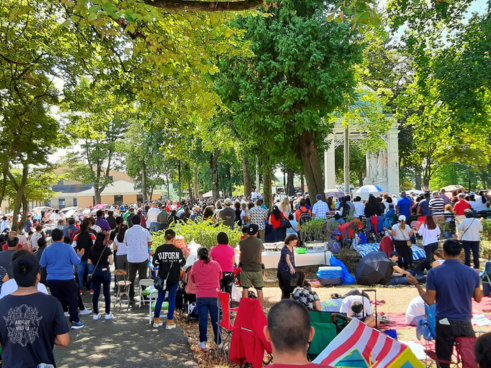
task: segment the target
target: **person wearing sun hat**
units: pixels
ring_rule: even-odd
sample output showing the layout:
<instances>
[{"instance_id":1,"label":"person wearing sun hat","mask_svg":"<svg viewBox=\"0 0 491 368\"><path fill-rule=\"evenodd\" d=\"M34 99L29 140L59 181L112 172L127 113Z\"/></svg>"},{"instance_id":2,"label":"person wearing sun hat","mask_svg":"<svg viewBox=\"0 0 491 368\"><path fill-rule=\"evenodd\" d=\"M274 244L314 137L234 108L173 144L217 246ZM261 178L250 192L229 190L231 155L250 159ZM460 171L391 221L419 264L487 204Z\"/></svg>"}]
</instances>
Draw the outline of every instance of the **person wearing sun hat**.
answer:
<instances>
[{"instance_id":1,"label":"person wearing sun hat","mask_svg":"<svg viewBox=\"0 0 491 368\"><path fill-rule=\"evenodd\" d=\"M403 268L407 270L409 266L409 261L410 255L409 251L410 245L410 237L414 234L410 227L406 223L406 215L399 215L398 219L398 223L392 226L392 228L389 232L393 239L395 249L399 255L398 263L399 267ZM386 227L384 230L388 230Z\"/></svg>"}]
</instances>

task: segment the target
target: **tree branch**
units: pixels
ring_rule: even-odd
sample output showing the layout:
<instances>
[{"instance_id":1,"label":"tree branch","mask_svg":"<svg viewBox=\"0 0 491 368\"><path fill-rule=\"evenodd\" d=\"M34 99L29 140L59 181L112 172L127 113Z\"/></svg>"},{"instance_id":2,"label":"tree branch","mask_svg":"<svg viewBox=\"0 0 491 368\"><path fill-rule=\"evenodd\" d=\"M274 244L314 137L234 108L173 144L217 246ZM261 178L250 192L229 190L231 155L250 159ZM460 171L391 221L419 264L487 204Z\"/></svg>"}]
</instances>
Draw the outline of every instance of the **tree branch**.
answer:
<instances>
[{"instance_id":1,"label":"tree branch","mask_svg":"<svg viewBox=\"0 0 491 368\"><path fill-rule=\"evenodd\" d=\"M200 11L212 12L216 11L220 12L227 11L243 11L257 8L262 5L264 0L254 0L232 1L224 2L218 1L197 1L175 0L143 0L148 5L169 10L177 10Z\"/></svg>"}]
</instances>

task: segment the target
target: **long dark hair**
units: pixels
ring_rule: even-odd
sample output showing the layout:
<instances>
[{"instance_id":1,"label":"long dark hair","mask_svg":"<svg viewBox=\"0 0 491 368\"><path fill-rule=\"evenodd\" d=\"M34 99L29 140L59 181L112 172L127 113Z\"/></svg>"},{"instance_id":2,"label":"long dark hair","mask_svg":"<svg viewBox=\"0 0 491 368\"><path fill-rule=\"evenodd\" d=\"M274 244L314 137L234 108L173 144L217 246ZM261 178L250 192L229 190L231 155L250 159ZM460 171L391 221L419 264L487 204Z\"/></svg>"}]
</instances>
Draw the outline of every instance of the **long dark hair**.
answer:
<instances>
[{"instance_id":1,"label":"long dark hair","mask_svg":"<svg viewBox=\"0 0 491 368\"><path fill-rule=\"evenodd\" d=\"M281 212L278 207L277 205L274 205L272 210L272 214L274 215L276 220L278 221L281 217Z\"/></svg>"},{"instance_id":2,"label":"long dark hair","mask_svg":"<svg viewBox=\"0 0 491 368\"><path fill-rule=\"evenodd\" d=\"M128 226L124 223L119 226L119 228L117 237L117 241L119 242L123 242L124 240L125 233L128 228Z\"/></svg>"},{"instance_id":3,"label":"long dark hair","mask_svg":"<svg viewBox=\"0 0 491 368\"><path fill-rule=\"evenodd\" d=\"M95 243L94 244L94 249L98 251L102 250L105 246L104 244L105 242L106 236L103 232L97 234Z\"/></svg>"},{"instance_id":4,"label":"long dark hair","mask_svg":"<svg viewBox=\"0 0 491 368\"><path fill-rule=\"evenodd\" d=\"M204 261L205 264L207 264L210 262L209 253L208 249L204 247L203 247L199 249L198 254L199 259Z\"/></svg>"},{"instance_id":5,"label":"long dark hair","mask_svg":"<svg viewBox=\"0 0 491 368\"><path fill-rule=\"evenodd\" d=\"M377 200L373 194L370 194L368 200L368 202L372 207L374 210L378 205L378 204Z\"/></svg>"},{"instance_id":6,"label":"long dark hair","mask_svg":"<svg viewBox=\"0 0 491 368\"><path fill-rule=\"evenodd\" d=\"M427 215L425 218L425 223L428 229L431 230L436 229L437 226L436 225L432 216L433 215Z\"/></svg>"}]
</instances>

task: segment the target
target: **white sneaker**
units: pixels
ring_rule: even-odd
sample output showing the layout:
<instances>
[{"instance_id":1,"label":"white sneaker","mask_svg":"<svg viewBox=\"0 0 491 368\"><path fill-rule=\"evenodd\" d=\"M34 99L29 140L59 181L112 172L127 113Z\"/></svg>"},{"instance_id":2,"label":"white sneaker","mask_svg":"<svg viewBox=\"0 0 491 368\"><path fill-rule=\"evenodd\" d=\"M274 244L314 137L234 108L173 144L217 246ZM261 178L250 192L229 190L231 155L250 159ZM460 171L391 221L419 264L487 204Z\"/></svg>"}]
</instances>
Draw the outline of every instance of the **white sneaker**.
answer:
<instances>
[{"instance_id":1,"label":"white sneaker","mask_svg":"<svg viewBox=\"0 0 491 368\"><path fill-rule=\"evenodd\" d=\"M112 319L115 317L111 314L113 313L110 313L105 315L105 319L108 320Z\"/></svg>"},{"instance_id":2,"label":"white sneaker","mask_svg":"<svg viewBox=\"0 0 491 368\"><path fill-rule=\"evenodd\" d=\"M83 310L78 313L81 315L89 315L93 312L92 311L86 308L86 309Z\"/></svg>"},{"instance_id":3,"label":"white sneaker","mask_svg":"<svg viewBox=\"0 0 491 368\"><path fill-rule=\"evenodd\" d=\"M101 315L99 314L94 314L93 316L93 320L97 320L101 318Z\"/></svg>"},{"instance_id":4,"label":"white sneaker","mask_svg":"<svg viewBox=\"0 0 491 368\"><path fill-rule=\"evenodd\" d=\"M206 348L206 342L200 342L199 344L199 348L203 350L206 350L207 346Z\"/></svg>"},{"instance_id":5,"label":"white sneaker","mask_svg":"<svg viewBox=\"0 0 491 368\"><path fill-rule=\"evenodd\" d=\"M69 316L69 312L64 312L64 316L67 317Z\"/></svg>"}]
</instances>

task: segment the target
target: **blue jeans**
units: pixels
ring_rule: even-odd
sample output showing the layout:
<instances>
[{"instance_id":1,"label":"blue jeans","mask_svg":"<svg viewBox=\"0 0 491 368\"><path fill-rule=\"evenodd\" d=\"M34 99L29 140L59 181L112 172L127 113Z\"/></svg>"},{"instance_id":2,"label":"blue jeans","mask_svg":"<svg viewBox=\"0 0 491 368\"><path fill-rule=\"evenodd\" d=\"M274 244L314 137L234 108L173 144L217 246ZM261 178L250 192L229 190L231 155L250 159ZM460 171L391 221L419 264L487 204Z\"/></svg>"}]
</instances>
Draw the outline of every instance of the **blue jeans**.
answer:
<instances>
[{"instance_id":1,"label":"blue jeans","mask_svg":"<svg viewBox=\"0 0 491 368\"><path fill-rule=\"evenodd\" d=\"M218 298L197 298L197 304L199 319L199 336L200 342L207 342L207 336L208 316L209 313L211 317L212 326L215 337L215 341L217 345L221 343L221 335L219 334L218 325L219 310L218 307Z\"/></svg>"},{"instance_id":2,"label":"blue jeans","mask_svg":"<svg viewBox=\"0 0 491 368\"><path fill-rule=\"evenodd\" d=\"M92 265L88 264L88 261L81 261L81 262L78 266L79 285L81 290L83 289L83 278L86 268L88 273L88 274L92 273L94 268L94 265ZM90 288L91 289L93 289L93 285L91 283Z\"/></svg>"},{"instance_id":3,"label":"blue jeans","mask_svg":"<svg viewBox=\"0 0 491 368\"><path fill-rule=\"evenodd\" d=\"M156 232L160 230L160 223L156 222L152 222L150 225L149 229L150 233Z\"/></svg>"},{"instance_id":4,"label":"blue jeans","mask_svg":"<svg viewBox=\"0 0 491 368\"><path fill-rule=\"evenodd\" d=\"M99 265L93 274L92 281L94 291L93 298L93 310L95 314L99 313L98 305L99 297L101 289L101 283L103 286L103 290L105 301L105 313L108 314L110 313L110 309L111 297L110 291L111 277L111 273L108 266ZM102 269L106 269L105 271Z\"/></svg>"},{"instance_id":5,"label":"blue jeans","mask_svg":"<svg viewBox=\"0 0 491 368\"><path fill-rule=\"evenodd\" d=\"M161 308L163 303L165 299L166 292L168 292L168 304L169 302L167 317L168 320L172 320L174 316L175 304L177 288L178 288L178 283L173 285L169 285L165 290L158 290L158 297L155 308L155 318L160 317Z\"/></svg>"}]
</instances>

